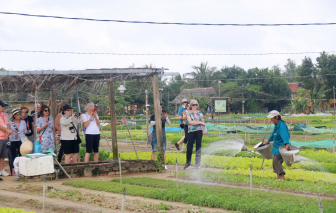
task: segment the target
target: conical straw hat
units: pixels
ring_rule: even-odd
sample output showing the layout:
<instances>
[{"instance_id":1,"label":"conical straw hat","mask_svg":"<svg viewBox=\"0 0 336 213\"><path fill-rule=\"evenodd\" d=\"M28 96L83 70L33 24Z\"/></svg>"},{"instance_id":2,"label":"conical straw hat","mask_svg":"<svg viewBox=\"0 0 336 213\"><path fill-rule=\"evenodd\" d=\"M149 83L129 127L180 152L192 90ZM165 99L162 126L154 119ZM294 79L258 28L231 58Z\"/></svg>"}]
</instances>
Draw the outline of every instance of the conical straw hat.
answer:
<instances>
[{"instance_id":1,"label":"conical straw hat","mask_svg":"<svg viewBox=\"0 0 336 213\"><path fill-rule=\"evenodd\" d=\"M26 154L31 154L33 150L33 143L31 141L27 140L23 142L20 148L20 151L21 155Z\"/></svg>"}]
</instances>

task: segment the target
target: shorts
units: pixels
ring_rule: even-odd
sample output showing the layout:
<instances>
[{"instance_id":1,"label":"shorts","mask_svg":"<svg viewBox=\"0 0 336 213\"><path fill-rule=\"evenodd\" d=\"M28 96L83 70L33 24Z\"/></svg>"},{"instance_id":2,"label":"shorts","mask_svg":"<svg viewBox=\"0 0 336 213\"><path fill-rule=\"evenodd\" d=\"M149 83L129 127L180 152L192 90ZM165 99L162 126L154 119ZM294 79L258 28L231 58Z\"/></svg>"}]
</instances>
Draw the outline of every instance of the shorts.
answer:
<instances>
[{"instance_id":1,"label":"shorts","mask_svg":"<svg viewBox=\"0 0 336 213\"><path fill-rule=\"evenodd\" d=\"M6 158L8 157L8 153L6 145L7 144L7 140L0 140L0 158Z\"/></svg>"},{"instance_id":2,"label":"shorts","mask_svg":"<svg viewBox=\"0 0 336 213\"><path fill-rule=\"evenodd\" d=\"M77 141L78 140L61 140L61 145L64 151L64 154L68 154L77 153L79 152L79 145Z\"/></svg>"},{"instance_id":3,"label":"shorts","mask_svg":"<svg viewBox=\"0 0 336 213\"><path fill-rule=\"evenodd\" d=\"M90 135L92 134L86 134L86 153L92 153L92 149L94 153L98 153L99 151L100 134Z\"/></svg>"},{"instance_id":4,"label":"shorts","mask_svg":"<svg viewBox=\"0 0 336 213\"><path fill-rule=\"evenodd\" d=\"M152 135L152 151L157 151L157 139L156 135ZM166 151L166 136L163 136L163 151Z\"/></svg>"},{"instance_id":5,"label":"shorts","mask_svg":"<svg viewBox=\"0 0 336 213\"><path fill-rule=\"evenodd\" d=\"M273 172L279 175L283 175L281 174L285 175L285 173L282 166L283 160L282 156L280 155L274 155L273 162Z\"/></svg>"}]
</instances>

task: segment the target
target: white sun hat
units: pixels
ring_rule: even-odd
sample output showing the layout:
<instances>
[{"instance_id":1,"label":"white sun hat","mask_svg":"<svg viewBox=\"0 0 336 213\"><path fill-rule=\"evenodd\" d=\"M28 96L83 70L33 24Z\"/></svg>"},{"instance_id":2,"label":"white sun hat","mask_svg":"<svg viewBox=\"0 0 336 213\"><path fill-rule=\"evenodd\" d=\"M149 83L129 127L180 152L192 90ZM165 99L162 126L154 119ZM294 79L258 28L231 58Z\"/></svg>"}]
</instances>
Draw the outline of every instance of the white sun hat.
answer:
<instances>
[{"instance_id":1,"label":"white sun hat","mask_svg":"<svg viewBox=\"0 0 336 213\"><path fill-rule=\"evenodd\" d=\"M276 117L274 116L279 116L280 114L277 110L273 110L268 114L270 115L265 116L270 119Z\"/></svg>"}]
</instances>

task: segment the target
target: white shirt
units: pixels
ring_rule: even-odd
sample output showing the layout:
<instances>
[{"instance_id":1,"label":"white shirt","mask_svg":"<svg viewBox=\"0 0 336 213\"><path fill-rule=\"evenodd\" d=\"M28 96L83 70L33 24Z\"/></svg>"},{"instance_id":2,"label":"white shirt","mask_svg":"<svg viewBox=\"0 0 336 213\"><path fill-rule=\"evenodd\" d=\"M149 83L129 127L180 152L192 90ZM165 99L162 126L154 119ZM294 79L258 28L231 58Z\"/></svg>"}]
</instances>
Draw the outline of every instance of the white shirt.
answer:
<instances>
[{"instance_id":1,"label":"white shirt","mask_svg":"<svg viewBox=\"0 0 336 213\"><path fill-rule=\"evenodd\" d=\"M99 127L97 125L95 118L92 117L91 119L92 119L88 126L86 127L85 134L95 135L100 134ZM86 113L82 115L82 118L83 122L87 122L90 118L91 116ZM99 116L97 115L98 120L99 120Z\"/></svg>"}]
</instances>

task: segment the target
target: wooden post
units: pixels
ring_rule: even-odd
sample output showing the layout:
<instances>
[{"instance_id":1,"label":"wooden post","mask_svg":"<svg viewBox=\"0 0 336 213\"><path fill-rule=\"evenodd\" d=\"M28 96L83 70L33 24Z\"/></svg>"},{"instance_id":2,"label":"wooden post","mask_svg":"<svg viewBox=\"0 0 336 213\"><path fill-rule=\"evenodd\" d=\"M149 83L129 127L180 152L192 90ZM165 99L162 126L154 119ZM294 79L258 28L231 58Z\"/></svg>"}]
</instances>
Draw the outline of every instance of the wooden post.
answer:
<instances>
[{"instance_id":1,"label":"wooden post","mask_svg":"<svg viewBox=\"0 0 336 213\"><path fill-rule=\"evenodd\" d=\"M158 75L159 74L155 73L152 78L153 92L155 118L155 122L157 129L152 131L156 131L157 142L158 148L157 150L163 154L163 142L162 125L161 119L160 102L159 86L158 81ZM160 163L165 164L163 156Z\"/></svg>"},{"instance_id":2,"label":"wooden post","mask_svg":"<svg viewBox=\"0 0 336 213\"><path fill-rule=\"evenodd\" d=\"M78 84L76 87L76 107L77 115L80 111L79 97L78 95ZM79 151L78 158L77 162L80 162L80 153ZM79 130L79 125L77 125L77 130ZM79 144L79 149L80 151L81 144Z\"/></svg>"},{"instance_id":3,"label":"wooden post","mask_svg":"<svg viewBox=\"0 0 336 213\"><path fill-rule=\"evenodd\" d=\"M50 93L51 97L51 104L50 108L51 106L50 113L52 114L50 114L55 121L55 118L57 114L57 109L56 94L56 89L54 88L53 87Z\"/></svg>"},{"instance_id":4,"label":"wooden post","mask_svg":"<svg viewBox=\"0 0 336 213\"><path fill-rule=\"evenodd\" d=\"M146 131L147 134L146 137L147 135L146 139L147 138L149 134L149 130L148 117L148 92L149 91L145 90L146 98Z\"/></svg>"},{"instance_id":5,"label":"wooden post","mask_svg":"<svg viewBox=\"0 0 336 213\"><path fill-rule=\"evenodd\" d=\"M117 137L116 122L115 105L115 101L114 82L110 80L109 83L109 94L110 110L111 128L112 140L113 158L113 160L117 161L118 159L118 152Z\"/></svg>"},{"instance_id":6,"label":"wooden post","mask_svg":"<svg viewBox=\"0 0 336 213\"><path fill-rule=\"evenodd\" d=\"M333 137L333 165L335 162L335 140Z\"/></svg>"},{"instance_id":7,"label":"wooden post","mask_svg":"<svg viewBox=\"0 0 336 213\"><path fill-rule=\"evenodd\" d=\"M253 166L254 165L250 164L250 196L252 196L252 172Z\"/></svg>"},{"instance_id":8,"label":"wooden post","mask_svg":"<svg viewBox=\"0 0 336 213\"><path fill-rule=\"evenodd\" d=\"M35 114L34 118L35 116L34 125L34 141L32 142L38 141L40 140L38 136L39 136L37 132L37 101L38 99L37 94L38 96L37 91L37 86L35 89L35 104L34 106Z\"/></svg>"}]
</instances>

